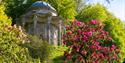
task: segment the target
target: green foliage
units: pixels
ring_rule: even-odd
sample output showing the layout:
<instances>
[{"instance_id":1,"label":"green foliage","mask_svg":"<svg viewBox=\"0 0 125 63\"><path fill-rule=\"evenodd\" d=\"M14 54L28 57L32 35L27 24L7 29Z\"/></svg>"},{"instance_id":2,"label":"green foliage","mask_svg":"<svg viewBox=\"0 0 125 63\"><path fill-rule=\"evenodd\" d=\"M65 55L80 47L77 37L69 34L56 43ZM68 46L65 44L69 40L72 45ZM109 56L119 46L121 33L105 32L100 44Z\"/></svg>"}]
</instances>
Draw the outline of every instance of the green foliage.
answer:
<instances>
[{"instance_id":1,"label":"green foliage","mask_svg":"<svg viewBox=\"0 0 125 63\"><path fill-rule=\"evenodd\" d=\"M59 14L60 15L64 18L67 19L73 19L76 15L77 14L76 9L76 4L74 0L48 0L51 5L56 9L57 9L57 11Z\"/></svg>"},{"instance_id":2,"label":"green foliage","mask_svg":"<svg viewBox=\"0 0 125 63\"><path fill-rule=\"evenodd\" d=\"M107 15L105 7L101 6L103 5L97 4L95 5L91 5L87 6L82 10L81 11L76 18L81 21L85 20L83 21L86 22L92 20L90 19L95 19L101 21L105 21L107 17Z\"/></svg>"},{"instance_id":3,"label":"green foliage","mask_svg":"<svg viewBox=\"0 0 125 63\"><path fill-rule=\"evenodd\" d=\"M12 26L8 25L2 25L4 26L0 27L0 63L28 63L26 62L30 63L39 62L39 59L33 59L29 54L28 48L20 46L22 45L27 41L26 36L26 34L22 32L21 28L19 27L14 26L16 25Z\"/></svg>"},{"instance_id":4,"label":"green foliage","mask_svg":"<svg viewBox=\"0 0 125 63\"><path fill-rule=\"evenodd\" d=\"M5 11L8 16L12 17L14 24L15 22L16 17L17 18L24 13L26 9L30 6L30 3L25 4L25 2L24 4L25 0L3 0L2 3L4 3L5 7L6 5L6 10Z\"/></svg>"},{"instance_id":5,"label":"green foliage","mask_svg":"<svg viewBox=\"0 0 125 63\"><path fill-rule=\"evenodd\" d=\"M78 13L83 9L85 2L84 0L74 0L76 3L76 10Z\"/></svg>"},{"instance_id":6,"label":"green foliage","mask_svg":"<svg viewBox=\"0 0 125 63\"><path fill-rule=\"evenodd\" d=\"M112 37L114 40L115 42L116 40L116 42L119 47L121 51L120 55L122 58L122 60L125 58L125 28L123 28L123 24L120 20L115 17L111 17L106 21L104 22L105 26L105 30L109 32L109 33ZM122 62L123 61L121 61L121 62Z\"/></svg>"},{"instance_id":7,"label":"green foliage","mask_svg":"<svg viewBox=\"0 0 125 63\"><path fill-rule=\"evenodd\" d=\"M50 51L49 44L48 46L47 42L43 41L35 36L29 36L27 39L27 35L23 32L22 33L21 27L16 27L16 25L12 26L8 25L3 25L3 27L0 27L0 63L5 63L3 62L10 63L44 63L48 62L49 55Z\"/></svg>"},{"instance_id":8,"label":"green foliage","mask_svg":"<svg viewBox=\"0 0 125 63\"><path fill-rule=\"evenodd\" d=\"M52 63L63 63L64 59L63 55L65 50L69 49L68 48L64 46L50 46L51 50L51 53L50 58L52 61Z\"/></svg>"},{"instance_id":9,"label":"green foliage","mask_svg":"<svg viewBox=\"0 0 125 63\"><path fill-rule=\"evenodd\" d=\"M6 24L11 25L11 19L6 15L4 11L5 11L5 9L4 5L0 4L0 26L3 26L1 25Z\"/></svg>"}]
</instances>

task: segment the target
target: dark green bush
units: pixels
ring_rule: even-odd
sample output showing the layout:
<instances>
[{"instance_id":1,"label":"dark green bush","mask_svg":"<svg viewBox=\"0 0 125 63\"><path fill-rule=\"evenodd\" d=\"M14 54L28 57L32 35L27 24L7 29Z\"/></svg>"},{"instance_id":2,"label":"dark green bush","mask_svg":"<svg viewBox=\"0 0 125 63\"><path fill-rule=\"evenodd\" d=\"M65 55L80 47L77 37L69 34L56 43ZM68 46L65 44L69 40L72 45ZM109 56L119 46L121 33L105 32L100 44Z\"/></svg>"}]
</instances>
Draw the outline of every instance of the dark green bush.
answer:
<instances>
[{"instance_id":1,"label":"dark green bush","mask_svg":"<svg viewBox=\"0 0 125 63\"><path fill-rule=\"evenodd\" d=\"M40 39L36 36L30 36L28 37L30 42L25 44L24 46L28 48L30 54L33 58L38 59L40 58L41 63L48 62L49 61L50 51L50 47L48 46L50 46L47 42L42 40L43 39Z\"/></svg>"}]
</instances>

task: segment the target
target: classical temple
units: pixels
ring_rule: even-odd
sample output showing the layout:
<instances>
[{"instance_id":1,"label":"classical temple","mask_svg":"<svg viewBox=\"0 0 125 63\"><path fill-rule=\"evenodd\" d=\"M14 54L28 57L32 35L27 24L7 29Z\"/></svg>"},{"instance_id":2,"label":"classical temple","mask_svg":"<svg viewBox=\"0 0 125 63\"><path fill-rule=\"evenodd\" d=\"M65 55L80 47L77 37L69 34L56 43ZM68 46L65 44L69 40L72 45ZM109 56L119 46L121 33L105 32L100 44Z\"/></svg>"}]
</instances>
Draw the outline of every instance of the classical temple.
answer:
<instances>
[{"instance_id":1,"label":"classical temple","mask_svg":"<svg viewBox=\"0 0 125 63\"><path fill-rule=\"evenodd\" d=\"M62 39L62 34L64 26L64 22L61 17L59 17L56 11L52 6L45 2L39 1L38 1L34 3L29 8L25 14L21 16L19 20L18 19L17 24L21 25L25 29L27 33L38 36L40 38L44 40L46 40L50 43L49 44L57 45L61 45L62 43L61 37Z\"/></svg>"}]
</instances>

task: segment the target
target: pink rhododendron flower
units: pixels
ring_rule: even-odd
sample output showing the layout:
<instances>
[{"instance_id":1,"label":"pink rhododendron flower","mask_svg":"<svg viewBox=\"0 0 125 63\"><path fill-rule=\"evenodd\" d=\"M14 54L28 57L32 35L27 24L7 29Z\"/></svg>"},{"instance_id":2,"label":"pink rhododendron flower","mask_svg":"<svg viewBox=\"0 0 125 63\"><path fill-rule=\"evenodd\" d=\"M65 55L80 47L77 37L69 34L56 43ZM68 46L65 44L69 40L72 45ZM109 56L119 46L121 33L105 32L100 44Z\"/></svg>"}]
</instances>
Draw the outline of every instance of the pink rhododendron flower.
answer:
<instances>
[{"instance_id":1,"label":"pink rhododendron flower","mask_svg":"<svg viewBox=\"0 0 125 63\"><path fill-rule=\"evenodd\" d=\"M81 39L85 42L88 42L88 40L87 36L83 35L85 36Z\"/></svg>"},{"instance_id":2,"label":"pink rhododendron flower","mask_svg":"<svg viewBox=\"0 0 125 63\"><path fill-rule=\"evenodd\" d=\"M114 53L113 56L116 57L118 55Z\"/></svg>"},{"instance_id":3,"label":"pink rhododendron flower","mask_svg":"<svg viewBox=\"0 0 125 63\"><path fill-rule=\"evenodd\" d=\"M88 32L85 34L89 37L93 36L92 35L92 31Z\"/></svg>"},{"instance_id":4,"label":"pink rhododendron flower","mask_svg":"<svg viewBox=\"0 0 125 63\"><path fill-rule=\"evenodd\" d=\"M100 58L104 58L104 55L100 53L101 54L98 54Z\"/></svg>"},{"instance_id":5,"label":"pink rhododendron flower","mask_svg":"<svg viewBox=\"0 0 125 63\"><path fill-rule=\"evenodd\" d=\"M112 48L115 49L117 47L114 45L112 45Z\"/></svg>"},{"instance_id":6,"label":"pink rhododendron flower","mask_svg":"<svg viewBox=\"0 0 125 63\"><path fill-rule=\"evenodd\" d=\"M96 46L92 45L91 46L90 48L92 49L96 49Z\"/></svg>"},{"instance_id":7,"label":"pink rhododendron flower","mask_svg":"<svg viewBox=\"0 0 125 63\"><path fill-rule=\"evenodd\" d=\"M95 63L99 63L98 59L96 62L95 60Z\"/></svg>"},{"instance_id":8,"label":"pink rhododendron flower","mask_svg":"<svg viewBox=\"0 0 125 63\"><path fill-rule=\"evenodd\" d=\"M112 38L110 37L108 37L108 40L112 40Z\"/></svg>"},{"instance_id":9,"label":"pink rhododendron flower","mask_svg":"<svg viewBox=\"0 0 125 63\"><path fill-rule=\"evenodd\" d=\"M74 20L73 23L74 24L78 26L78 27L83 26L81 25L85 23L79 22L76 20Z\"/></svg>"},{"instance_id":10,"label":"pink rhododendron flower","mask_svg":"<svg viewBox=\"0 0 125 63\"><path fill-rule=\"evenodd\" d=\"M91 58L95 59L97 54L95 53L97 52L93 52L91 56Z\"/></svg>"},{"instance_id":11,"label":"pink rhododendron flower","mask_svg":"<svg viewBox=\"0 0 125 63\"><path fill-rule=\"evenodd\" d=\"M82 54L85 55L88 53L86 51L82 51Z\"/></svg>"},{"instance_id":12,"label":"pink rhododendron flower","mask_svg":"<svg viewBox=\"0 0 125 63\"><path fill-rule=\"evenodd\" d=\"M70 29L71 27L70 26L66 26L66 29Z\"/></svg>"},{"instance_id":13,"label":"pink rhododendron flower","mask_svg":"<svg viewBox=\"0 0 125 63\"><path fill-rule=\"evenodd\" d=\"M97 24L97 21L96 20L91 20L91 24L95 24L93 25Z\"/></svg>"},{"instance_id":14,"label":"pink rhododendron flower","mask_svg":"<svg viewBox=\"0 0 125 63\"><path fill-rule=\"evenodd\" d=\"M120 51L120 49L116 49L116 53L119 53Z\"/></svg>"},{"instance_id":15,"label":"pink rhododendron flower","mask_svg":"<svg viewBox=\"0 0 125 63\"><path fill-rule=\"evenodd\" d=\"M95 42L95 45L98 46L99 44L99 42Z\"/></svg>"}]
</instances>

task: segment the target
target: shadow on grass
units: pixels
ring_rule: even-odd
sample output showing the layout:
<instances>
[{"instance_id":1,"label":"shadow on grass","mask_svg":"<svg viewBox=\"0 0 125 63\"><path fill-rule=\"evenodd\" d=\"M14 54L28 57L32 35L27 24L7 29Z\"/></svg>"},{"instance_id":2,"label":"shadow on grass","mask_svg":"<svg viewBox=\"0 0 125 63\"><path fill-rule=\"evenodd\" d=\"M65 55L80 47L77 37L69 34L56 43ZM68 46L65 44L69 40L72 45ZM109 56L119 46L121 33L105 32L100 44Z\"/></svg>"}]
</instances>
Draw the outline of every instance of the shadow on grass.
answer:
<instances>
[{"instance_id":1,"label":"shadow on grass","mask_svg":"<svg viewBox=\"0 0 125 63\"><path fill-rule=\"evenodd\" d=\"M64 57L63 56L59 56L53 59L53 63L64 63Z\"/></svg>"}]
</instances>

